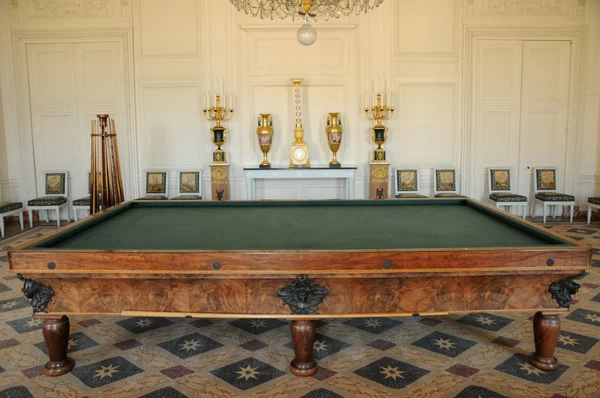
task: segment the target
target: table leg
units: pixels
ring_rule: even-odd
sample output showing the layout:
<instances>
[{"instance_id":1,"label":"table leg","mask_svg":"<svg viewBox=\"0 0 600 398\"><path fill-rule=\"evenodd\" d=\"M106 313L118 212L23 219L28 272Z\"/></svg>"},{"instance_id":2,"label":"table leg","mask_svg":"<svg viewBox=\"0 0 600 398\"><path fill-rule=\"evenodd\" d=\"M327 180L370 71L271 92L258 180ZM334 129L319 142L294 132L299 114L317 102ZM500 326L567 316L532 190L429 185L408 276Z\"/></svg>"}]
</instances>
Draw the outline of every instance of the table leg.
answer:
<instances>
[{"instance_id":1,"label":"table leg","mask_svg":"<svg viewBox=\"0 0 600 398\"><path fill-rule=\"evenodd\" d=\"M54 377L62 375L71 371L74 366L74 362L71 358L67 357L68 340L70 324L67 316L63 316L59 318L47 318L44 322L42 328L44 338L48 351L50 360L46 363L43 370L46 375Z\"/></svg>"},{"instance_id":2,"label":"table leg","mask_svg":"<svg viewBox=\"0 0 600 398\"><path fill-rule=\"evenodd\" d=\"M557 369L559 364L554 355L555 348L558 340L560 329L560 320L558 315L546 315L541 312L536 312L533 322L535 343L536 350L529 358L531 364L535 367L542 370L548 371Z\"/></svg>"},{"instance_id":3,"label":"table leg","mask_svg":"<svg viewBox=\"0 0 600 398\"><path fill-rule=\"evenodd\" d=\"M291 323L291 333L296 357L291 363L290 367L291 373L297 376L307 377L315 374L318 368L315 360L312 358L313 348L316 336L316 332L315 321L309 320L293 320Z\"/></svg>"}]
</instances>

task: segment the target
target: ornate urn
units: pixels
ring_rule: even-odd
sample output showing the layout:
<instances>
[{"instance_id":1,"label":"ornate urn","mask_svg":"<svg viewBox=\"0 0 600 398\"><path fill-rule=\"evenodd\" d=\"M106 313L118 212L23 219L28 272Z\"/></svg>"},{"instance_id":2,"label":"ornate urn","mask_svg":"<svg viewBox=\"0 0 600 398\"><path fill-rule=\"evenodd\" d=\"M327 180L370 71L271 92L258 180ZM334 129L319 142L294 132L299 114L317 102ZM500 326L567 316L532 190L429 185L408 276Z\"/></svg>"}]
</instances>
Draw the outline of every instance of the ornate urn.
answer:
<instances>
[{"instance_id":1,"label":"ornate urn","mask_svg":"<svg viewBox=\"0 0 600 398\"><path fill-rule=\"evenodd\" d=\"M263 160L259 167L260 168L270 168L271 166L267 159L267 156L272 144L272 140L274 133L272 126L273 123L271 114L261 114L258 118L258 126L256 131L260 148L263 154Z\"/></svg>"},{"instance_id":2,"label":"ornate urn","mask_svg":"<svg viewBox=\"0 0 600 398\"><path fill-rule=\"evenodd\" d=\"M338 113L329 113L327 121L326 133L328 141L329 146L333 154L333 158L329 165L330 168L340 168L341 166L340 162L337 159L337 153L340 148L343 130L341 119Z\"/></svg>"}]
</instances>

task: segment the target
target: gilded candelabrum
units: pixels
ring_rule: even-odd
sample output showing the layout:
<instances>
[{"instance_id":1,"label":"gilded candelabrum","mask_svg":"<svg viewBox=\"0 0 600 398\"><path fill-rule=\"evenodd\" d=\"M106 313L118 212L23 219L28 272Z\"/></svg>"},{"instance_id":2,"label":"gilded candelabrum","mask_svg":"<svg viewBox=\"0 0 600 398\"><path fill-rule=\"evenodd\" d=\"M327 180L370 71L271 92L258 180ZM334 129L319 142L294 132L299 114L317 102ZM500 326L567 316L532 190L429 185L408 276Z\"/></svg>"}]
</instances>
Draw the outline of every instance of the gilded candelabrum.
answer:
<instances>
[{"instance_id":1,"label":"gilded candelabrum","mask_svg":"<svg viewBox=\"0 0 600 398\"><path fill-rule=\"evenodd\" d=\"M330 168L341 168L341 165L337 158L337 153L340 147L342 138L343 130L340 114L336 112L337 113L329 113L327 121L326 133L328 141L329 146L333 154L333 158L329 165Z\"/></svg>"},{"instance_id":2,"label":"gilded candelabrum","mask_svg":"<svg viewBox=\"0 0 600 398\"><path fill-rule=\"evenodd\" d=\"M274 134L273 125L273 120L271 114L261 114L258 118L258 126L256 131L260 148L263 154L263 160L259 167L260 168L270 168L271 166L270 162L268 161L267 156L272 144L272 139Z\"/></svg>"},{"instance_id":3,"label":"gilded candelabrum","mask_svg":"<svg viewBox=\"0 0 600 398\"><path fill-rule=\"evenodd\" d=\"M215 126L210 129L212 142L218 147L213 153L213 164L222 164L227 163L225 151L220 148L224 145L227 140L227 131L229 130L221 125L222 122L232 120L234 110L231 105L229 109L226 106L225 97L223 100L223 105L221 102L222 98L217 92L214 107L211 103L203 108L203 112L204 116L207 120L216 122Z\"/></svg>"},{"instance_id":4,"label":"gilded candelabrum","mask_svg":"<svg viewBox=\"0 0 600 398\"><path fill-rule=\"evenodd\" d=\"M371 129L372 135L372 139L378 146L374 151L373 162L378 163L386 163L386 156L385 151L382 147L387 138L387 128L381 123L385 120L388 120L392 118L394 113L394 107L384 103L383 97L383 93L376 93L376 103L371 106L365 106L364 110L367 118L372 121L376 121L376 125Z\"/></svg>"}]
</instances>

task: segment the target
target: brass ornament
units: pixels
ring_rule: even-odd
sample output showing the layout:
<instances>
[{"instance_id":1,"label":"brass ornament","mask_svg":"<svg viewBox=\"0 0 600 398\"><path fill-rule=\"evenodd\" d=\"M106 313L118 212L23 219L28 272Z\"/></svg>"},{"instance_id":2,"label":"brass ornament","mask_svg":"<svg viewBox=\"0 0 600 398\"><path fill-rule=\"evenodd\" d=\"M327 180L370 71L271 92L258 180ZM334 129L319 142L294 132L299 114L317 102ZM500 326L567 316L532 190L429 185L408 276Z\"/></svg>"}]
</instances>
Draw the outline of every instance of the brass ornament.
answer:
<instances>
[{"instance_id":1,"label":"brass ornament","mask_svg":"<svg viewBox=\"0 0 600 398\"><path fill-rule=\"evenodd\" d=\"M381 123L385 120L388 120L392 118L395 110L394 107L383 104L382 93L377 93L376 98L376 104L371 107L365 107L364 111L368 120L375 121L376 125L371 130L372 134L370 138L379 146L374 150L373 163L386 163L386 157L385 150L381 147L387 139L387 134L388 128Z\"/></svg>"},{"instance_id":2,"label":"brass ornament","mask_svg":"<svg viewBox=\"0 0 600 398\"><path fill-rule=\"evenodd\" d=\"M303 80L304 79L291 79L294 86L295 96L295 113L296 119L294 133L295 140L291 147L291 153L290 168L310 168L310 162L308 154L308 144L303 140L304 132L302 124L301 113L300 86Z\"/></svg>"},{"instance_id":3,"label":"brass ornament","mask_svg":"<svg viewBox=\"0 0 600 398\"><path fill-rule=\"evenodd\" d=\"M269 114L261 114L258 118L258 126L256 132L260 148L263 154L263 160L259 167L262 168L270 168L271 165L267 158L268 153L272 145L272 140L274 133L274 131L272 127L273 123L272 116Z\"/></svg>"},{"instance_id":4,"label":"brass ornament","mask_svg":"<svg viewBox=\"0 0 600 398\"><path fill-rule=\"evenodd\" d=\"M330 168L340 168L341 165L337 158L337 153L340 147L342 138L343 131L342 122L339 113L329 113L327 121L326 133L328 141L329 147L333 154L333 158L329 165Z\"/></svg>"},{"instance_id":5,"label":"brass ornament","mask_svg":"<svg viewBox=\"0 0 600 398\"><path fill-rule=\"evenodd\" d=\"M213 164L226 164L226 154L221 148L227 140L227 129L220 124L224 121L229 121L233 116L234 109L231 107L228 109L225 104L221 104L221 95L217 93L214 106L203 107L203 113L206 120L213 121L215 122L215 126L210 129L211 133L211 141L218 147L213 153Z\"/></svg>"}]
</instances>

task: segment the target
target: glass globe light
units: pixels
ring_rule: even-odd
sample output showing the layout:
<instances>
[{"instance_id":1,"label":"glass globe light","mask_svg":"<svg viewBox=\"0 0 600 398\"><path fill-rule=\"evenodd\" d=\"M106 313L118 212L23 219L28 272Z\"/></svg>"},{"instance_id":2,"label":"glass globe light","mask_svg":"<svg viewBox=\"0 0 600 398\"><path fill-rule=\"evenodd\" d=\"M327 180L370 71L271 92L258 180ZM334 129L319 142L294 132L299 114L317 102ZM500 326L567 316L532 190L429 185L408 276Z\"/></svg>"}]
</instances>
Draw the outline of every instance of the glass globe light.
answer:
<instances>
[{"instance_id":1,"label":"glass globe light","mask_svg":"<svg viewBox=\"0 0 600 398\"><path fill-rule=\"evenodd\" d=\"M317 39L317 32L315 28L306 20L297 33L297 39L299 43L305 46L309 46L315 43Z\"/></svg>"}]
</instances>

